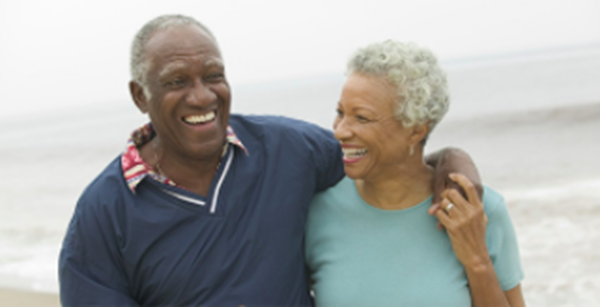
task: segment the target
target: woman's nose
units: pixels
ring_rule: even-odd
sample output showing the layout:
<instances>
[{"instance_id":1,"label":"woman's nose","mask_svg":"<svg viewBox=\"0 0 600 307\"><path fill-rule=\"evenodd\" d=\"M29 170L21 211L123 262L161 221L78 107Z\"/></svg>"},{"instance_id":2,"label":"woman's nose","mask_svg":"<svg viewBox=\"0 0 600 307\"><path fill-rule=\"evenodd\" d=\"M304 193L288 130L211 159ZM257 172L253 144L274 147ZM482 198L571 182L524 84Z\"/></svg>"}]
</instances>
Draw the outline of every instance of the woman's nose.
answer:
<instances>
[{"instance_id":1,"label":"woman's nose","mask_svg":"<svg viewBox=\"0 0 600 307\"><path fill-rule=\"evenodd\" d=\"M344 118L337 118L334 123L334 137L339 140L342 141L342 140L346 140L351 137L352 134L347 122Z\"/></svg>"}]
</instances>

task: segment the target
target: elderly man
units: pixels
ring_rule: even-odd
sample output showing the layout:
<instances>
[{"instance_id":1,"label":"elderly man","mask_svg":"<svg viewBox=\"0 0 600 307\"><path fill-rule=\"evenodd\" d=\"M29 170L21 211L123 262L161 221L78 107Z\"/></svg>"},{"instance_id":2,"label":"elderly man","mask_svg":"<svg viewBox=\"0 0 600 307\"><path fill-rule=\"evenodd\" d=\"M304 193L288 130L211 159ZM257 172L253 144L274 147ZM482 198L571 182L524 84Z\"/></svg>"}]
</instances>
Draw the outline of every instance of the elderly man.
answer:
<instances>
[{"instance_id":1,"label":"elderly man","mask_svg":"<svg viewBox=\"0 0 600 307\"><path fill-rule=\"evenodd\" d=\"M344 176L340 148L330 132L308 123L280 117L230 115L231 92L225 76L224 64L216 40L207 28L187 16L171 15L157 18L145 25L136 36L132 47L130 92L138 108L149 115L150 124L134 131L125 152L113 161L87 188L79 200L65 238L59 261L61 300L64 306L204 305L209 306L311 306L303 258L303 241L307 207L313 195L337 183ZM445 154L456 161L465 159L464 154ZM468 171L476 173L472 164L459 162Z\"/></svg>"}]
</instances>

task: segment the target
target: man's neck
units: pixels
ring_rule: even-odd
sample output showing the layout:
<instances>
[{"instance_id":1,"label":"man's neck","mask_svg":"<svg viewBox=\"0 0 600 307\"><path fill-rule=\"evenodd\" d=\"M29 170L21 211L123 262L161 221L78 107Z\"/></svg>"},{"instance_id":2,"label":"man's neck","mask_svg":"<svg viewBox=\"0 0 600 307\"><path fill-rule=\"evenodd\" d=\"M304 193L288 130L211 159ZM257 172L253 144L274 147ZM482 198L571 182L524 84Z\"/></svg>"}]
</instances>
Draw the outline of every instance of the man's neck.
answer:
<instances>
[{"instance_id":1,"label":"man's neck","mask_svg":"<svg viewBox=\"0 0 600 307\"><path fill-rule=\"evenodd\" d=\"M155 138L139 149L142 159L152 167L154 171L176 183L179 186L203 196L207 196L215 175L220 164L222 151L217 152L210 156L203 159L194 159L180 155L161 146L157 138Z\"/></svg>"}]
</instances>

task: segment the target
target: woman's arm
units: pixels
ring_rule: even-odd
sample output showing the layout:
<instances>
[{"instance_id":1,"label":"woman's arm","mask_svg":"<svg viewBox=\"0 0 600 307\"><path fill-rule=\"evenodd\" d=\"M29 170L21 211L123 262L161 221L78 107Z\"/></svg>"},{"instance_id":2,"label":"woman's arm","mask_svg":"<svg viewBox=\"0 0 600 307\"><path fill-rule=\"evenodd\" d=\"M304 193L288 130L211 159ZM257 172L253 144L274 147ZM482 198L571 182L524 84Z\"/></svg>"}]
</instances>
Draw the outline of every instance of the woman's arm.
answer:
<instances>
[{"instance_id":1,"label":"woman's arm","mask_svg":"<svg viewBox=\"0 0 600 307\"><path fill-rule=\"evenodd\" d=\"M456 189L448 189L443 192L440 207L435 213L441 223L446 229L449 236L455 253L458 259L464 266L469 284L473 306L525 306L520 286L504 292L501 287L486 245L486 226L488 221L481 201L474 186L464 175L456 174L451 174L450 178L461 186L467 195L467 200Z\"/></svg>"},{"instance_id":2,"label":"woman's arm","mask_svg":"<svg viewBox=\"0 0 600 307\"><path fill-rule=\"evenodd\" d=\"M526 306L520 284L515 287L511 289L504 292L506 296L510 306L517 307L524 307Z\"/></svg>"},{"instance_id":3,"label":"woman's arm","mask_svg":"<svg viewBox=\"0 0 600 307\"><path fill-rule=\"evenodd\" d=\"M465 267L469 284L472 302L473 306L499 306L524 307L525 303L521 289L520 284L513 288L503 292L501 288L493 266L490 261L490 265L481 266L478 268L472 268L468 269Z\"/></svg>"}]
</instances>

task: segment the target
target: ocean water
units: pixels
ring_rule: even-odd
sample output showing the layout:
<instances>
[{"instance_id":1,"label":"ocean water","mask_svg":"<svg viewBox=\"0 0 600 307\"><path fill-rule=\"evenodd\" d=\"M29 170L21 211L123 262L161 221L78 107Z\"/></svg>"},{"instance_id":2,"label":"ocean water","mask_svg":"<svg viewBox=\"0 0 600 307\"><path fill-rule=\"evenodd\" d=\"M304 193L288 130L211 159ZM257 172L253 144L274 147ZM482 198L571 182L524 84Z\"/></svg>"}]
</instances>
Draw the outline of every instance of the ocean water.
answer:
<instances>
[{"instance_id":1,"label":"ocean water","mask_svg":"<svg viewBox=\"0 0 600 307\"><path fill-rule=\"evenodd\" d=\"M533 224L535 220L527 203L555 203L573 198L594 204L581 207L583 211L599 216L600 163L595 158L600 151L600 140L592 131L599 127L596 104L600 104L600 48L592 48L449 62L444 64L448 72L452 96L451 112L434 133L428 147L432 150L445 146L458 146L470 152L480 169L485 182L499 188L506 197L516 222L519 235L524 234L523 248L524 262L532 268L532 283L529 287L531 301L545 303L542 297L562 292L585 296L589 289L600 291L600 279L592 277L588 278L574 290L565 285L569 281L559 280L545 285L543 270L534 263L539 255L527 247L530 241L539 241L539 232L553 225ZM130 131L147 121L130 102L97 106L83 106L42 114L30 114L26 117L1 118L0 125L0 240L0 286L58 293L57 258L63 236L79 195L88 183L114 158L122 151ZM344 77L341 73L293 80L284 80L262 84L233 86L233 112L249 114L274 114L295 117L329 128L335 113L335 107ZM559 232L570 231L586 240L600 237L587 223L593 222L582 218L579 229L571 221L556 217L555 221L566 227ZM583 254L597 263L600 256L590 249L583 249ZM561 249L548 240L552 252ZM581 271L599 272L581 265ZM588 303L600 298L588 295Z\"/></svg>"}]
</instances>

